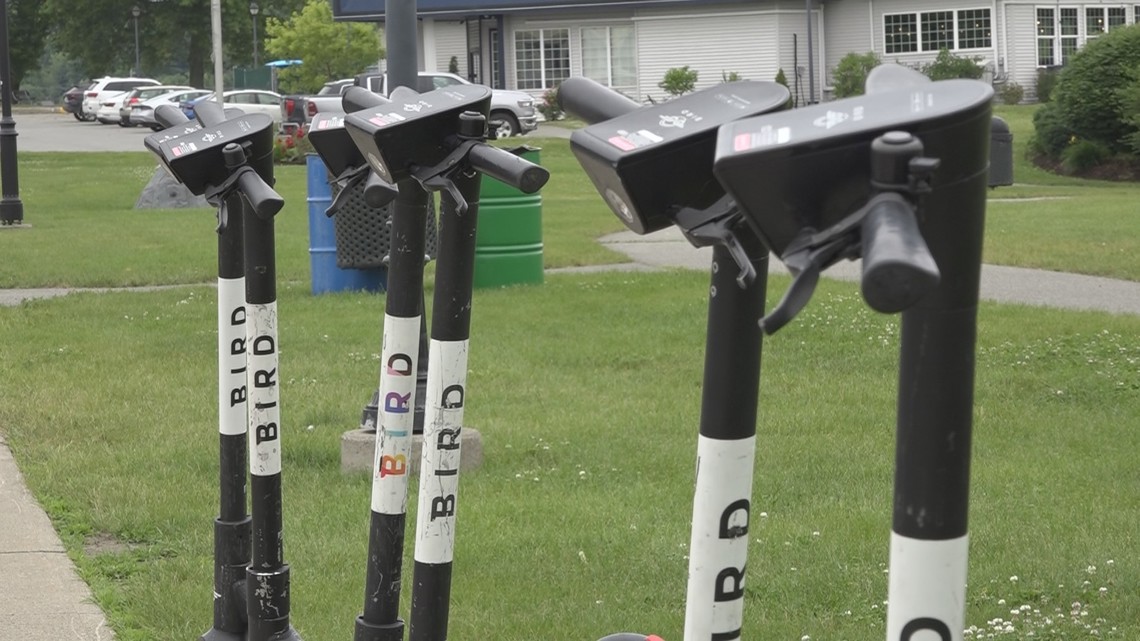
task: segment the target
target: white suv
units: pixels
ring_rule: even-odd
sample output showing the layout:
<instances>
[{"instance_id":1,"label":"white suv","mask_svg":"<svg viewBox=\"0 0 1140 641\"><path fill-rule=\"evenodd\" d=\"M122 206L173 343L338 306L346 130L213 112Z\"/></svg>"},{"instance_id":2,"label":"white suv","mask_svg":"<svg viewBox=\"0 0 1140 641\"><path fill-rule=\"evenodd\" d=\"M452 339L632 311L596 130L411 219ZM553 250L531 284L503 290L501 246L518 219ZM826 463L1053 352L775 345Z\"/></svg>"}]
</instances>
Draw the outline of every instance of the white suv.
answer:
<instances>
[{"instance_id":1,"label":"white suv","mask_svg":"<svg viewBox=\"0 0 1140 641\"><path fill-rule=\"evenodd\" d=\"M93 82L85 91L82 106L82 116L87 120L96 118L101 103L110 99L118 94L123 93L140 86L157 86L161 84L156 80L148 78L126 78L104 77ZM117 122L117 118L113 120L107 120L102 124L109 124L113 122Z\"/></svg>"}]
</instances>

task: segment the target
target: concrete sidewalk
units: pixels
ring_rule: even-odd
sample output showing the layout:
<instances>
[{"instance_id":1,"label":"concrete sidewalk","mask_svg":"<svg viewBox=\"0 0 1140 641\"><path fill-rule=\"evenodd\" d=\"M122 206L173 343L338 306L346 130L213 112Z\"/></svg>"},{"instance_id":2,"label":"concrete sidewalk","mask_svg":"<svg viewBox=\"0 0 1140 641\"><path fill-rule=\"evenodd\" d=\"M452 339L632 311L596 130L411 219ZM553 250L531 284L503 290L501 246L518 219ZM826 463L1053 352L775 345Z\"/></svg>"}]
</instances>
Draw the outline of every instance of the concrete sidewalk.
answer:
<instances>
[{"instance_id":1,"label":"concrete sidewalk","mask_svg":"<svg viewBox=\"0 0 1140 641\"><path fill-rule=\"evenodd\" d=\"M76 641L108 641L114 638L84 582L80 580L47 516L27 490L5 442L0 436L0 641L56 641L64 638ZM981 297L987 300L1041 306L1140 315L1140 283L1046 271L986 265L982 270ZM678 268L708 270L712 249L694 249L674 227L644 237L626 231L603 237L600 242L632 258L632 263L550 271L557 272L626 271ZM26 300L63 296L74 290L58 289L0 290L0 305L17 305ZM855 281L859 276L859 264L844 261L825 272L825 276ZM772 273L786 271L778 261L772 261Z\"/></svg>"},{"instance_id":2,"label":"concrete sidewalk","mask_svg":"<svg viewBox=\"0 0 1140 641\"><path fill-rule=\"evenodd\" d=\"M981 273L980 298L990 301L1077 310L1091 310L1140 315L1140 282L1136 282L1042 270L990 265L984 265ZM676 267L704 270L709 268L712 252L711 248L693 248L675 226L642 237L628 230L600 238L601 243L630 257L636 263L632 268L665 268ZM861 267L858 261L843 261L825 271L822 276L845 280L859 280ZM774 258L769 269L773 273L788 273L782 264Z\"/></svg>"},{"instance_id":3,"label":"concrete sidewalk","mask_svg":"<svg viewBox=\"0 0 1140 641\"><path fill-rule=\"evenodd\" d=\"M43 641L67 639L78 641L108 641L115 637L105 622L103 613L93 602L89 588L78 576L46 514L28 491L5 440L0 435L0 641Z\"/></svg>"}]
</instances>

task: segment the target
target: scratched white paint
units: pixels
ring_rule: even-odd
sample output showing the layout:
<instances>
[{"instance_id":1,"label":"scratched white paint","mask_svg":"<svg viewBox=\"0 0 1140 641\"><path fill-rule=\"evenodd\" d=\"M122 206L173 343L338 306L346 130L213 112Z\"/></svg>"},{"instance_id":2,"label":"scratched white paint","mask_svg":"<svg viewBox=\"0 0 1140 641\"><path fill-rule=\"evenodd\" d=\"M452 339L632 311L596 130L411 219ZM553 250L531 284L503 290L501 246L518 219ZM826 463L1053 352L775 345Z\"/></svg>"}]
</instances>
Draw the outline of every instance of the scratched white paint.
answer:
<instances>
[{"instance_id":1,"label":"scratched white paint","mask_svg":"<svg viewBox=\"0 0 1140 641\"><path fill-rule=\"evenodd\" d=\"M425 408L425 420L421 464L414 561L430 564L450 563L453 559L460 450L460 433L462 428L468 351L468 341L443 341L431 340L429 352L429 364Z\"/></svg>"}]
</instances>

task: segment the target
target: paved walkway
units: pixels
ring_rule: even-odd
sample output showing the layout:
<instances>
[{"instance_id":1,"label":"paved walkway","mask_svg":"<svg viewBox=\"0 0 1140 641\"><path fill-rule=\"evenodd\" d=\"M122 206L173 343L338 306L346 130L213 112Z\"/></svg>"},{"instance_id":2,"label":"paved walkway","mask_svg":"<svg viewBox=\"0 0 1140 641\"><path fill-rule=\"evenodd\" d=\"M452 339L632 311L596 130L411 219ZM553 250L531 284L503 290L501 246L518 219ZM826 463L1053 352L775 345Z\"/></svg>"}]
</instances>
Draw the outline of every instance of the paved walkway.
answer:
<instances>
[{"instance_id":1,"label":"paved walkway","mask_svg":"<svg viewBox=\"0 0 1140 641\"><path fill-rule=\"evenodd\" d=\"M26 488L5 441L0 436L0 641L108 641L114 638L97 606L92 604L89 587L77 577L75 570L48 518ZM1046 271L986 265L982 271L981 294L984 299L1021 304L1140 315L1140 283ZM652 270L666 268L708 269L712 249L694 249L674 227L644 237L626 231L603 237L600 242L632 258L633 263L553 271ZM110 291L105 289L72 290L58 289L0 290L0 305L17 305L26 300L56 297L75 291ZM851 280L859 278L859 264L845 261L824 272L826 276ZM783 266L774 260L771 271L783 271Z\"/></svg>"}]
</instances>

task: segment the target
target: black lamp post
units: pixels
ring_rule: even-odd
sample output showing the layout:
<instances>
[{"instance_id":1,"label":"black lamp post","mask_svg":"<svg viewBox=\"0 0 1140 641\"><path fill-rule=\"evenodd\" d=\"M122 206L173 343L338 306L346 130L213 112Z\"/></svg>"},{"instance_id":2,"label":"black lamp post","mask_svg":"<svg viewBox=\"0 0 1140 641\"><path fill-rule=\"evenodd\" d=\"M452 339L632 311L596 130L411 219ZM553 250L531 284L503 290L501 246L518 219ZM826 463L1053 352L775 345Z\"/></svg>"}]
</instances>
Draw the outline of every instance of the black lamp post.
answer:
<instances>
[{"instance_id":1,"label":"black lamp post","mask_svg":"<svg viewBox=\"0 0 1140 641\"><path fill-rule=\"evenodd\" d=\"M23 220L23 206L19 196L17 153L15 123L12 117L11 106L12 95L7 18L7 1L3 0L3 6L0 6L0 104L0 169L0 190L2 194L0 201L0 225L6 226L22 224Z\"/></svg>"},{"instance_id":2,"label":"black lamp post","mask_svg":"<svg viewBox=\"0 0 1140 641\"><path fill-rule=\"evenodd\" d=\"M255 67L258 66L258 48L257 25L257 18L259 11L259 5L255 2L250 2L249 7L249 11L252 20L253 36L253 63Z\"/></svg>"},{"instance_id":3,"label":"black lamp post","mask_svg":"<svg viewBox=\"0 0 1140 641\"><path fill-rule=\"evenodd\" d=\"M133 75L137 75L141 74L140 49L139 42L138 19L141 13L140 9L137 5L131 8L131 13L133 17L135 42L135 66Z\"/></svg>"}]
</instances>

